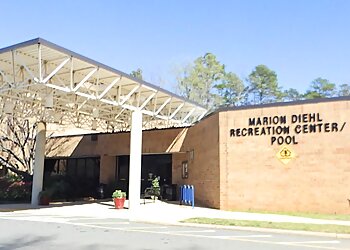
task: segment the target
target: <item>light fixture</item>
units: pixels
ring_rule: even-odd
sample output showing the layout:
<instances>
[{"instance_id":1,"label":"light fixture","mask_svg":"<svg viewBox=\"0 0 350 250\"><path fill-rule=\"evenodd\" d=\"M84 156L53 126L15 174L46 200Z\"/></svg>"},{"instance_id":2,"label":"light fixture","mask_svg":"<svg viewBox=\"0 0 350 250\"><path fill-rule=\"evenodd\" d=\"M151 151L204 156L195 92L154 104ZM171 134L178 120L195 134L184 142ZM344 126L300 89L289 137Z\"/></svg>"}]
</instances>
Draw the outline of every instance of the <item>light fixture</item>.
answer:
<instances>
[{"instance_id":1,"label":"light fixture","mask_svg":"<svg viewBox=\"0 0 350 250\"><path fill-rule=\"evenodd\" d=\"M193 149L189 151L189 158L191 162L194 160L194 149Z\"/></svg>"},{"instance_id":2,"label":"light fixture","mask_svg":"<svg viewBox=\"0 0 350 250\"><path fill-rule=\"evenodd\" d=\"M53 114L53 122L55 123L59 123L60 122L62 117L61 116L59 113L55 112Z\"/></svg>"},{"instance_id":3,"label":"light fixture","mask_svg":"<svg viewBox=\"0 0 350 250\"><path fill-rule=\"evenodd\" d=\"M8 101L4 103L4 110L5 114L12 115L14 110L15 104L9 100Z\"/></svg>"},{"instance_id":4,"label":"light fixture","mask_svg":"<svg viewBox=\"0 0 350 250\"><path fill-rule=\"evenodd\" d=\"M97 128L97 121L98 120L94 119L92 121L92 130L96 130Z\"/></svg>"},{"instance_id":5,"label":"light fixture","mask_svg":"<svg viewBox=\"0 0 350 250\"><path fill-rule=\"evenodd\" d=\"M53 96L53 91L52 91L48 93L45 98L45 108L49 109L53 109L53 101L54 103Z\"/></svg>"},{"instance_id":6,"label":"light fixture","mask_svg":"<svg viewBox=\"0 0 350 250\"><path fill-rule=\"evenodd\" d=\"M94 108L92 114L94 118L98 118L99 116L99 110L96 108Z\"/></svg>"}]
</instances>

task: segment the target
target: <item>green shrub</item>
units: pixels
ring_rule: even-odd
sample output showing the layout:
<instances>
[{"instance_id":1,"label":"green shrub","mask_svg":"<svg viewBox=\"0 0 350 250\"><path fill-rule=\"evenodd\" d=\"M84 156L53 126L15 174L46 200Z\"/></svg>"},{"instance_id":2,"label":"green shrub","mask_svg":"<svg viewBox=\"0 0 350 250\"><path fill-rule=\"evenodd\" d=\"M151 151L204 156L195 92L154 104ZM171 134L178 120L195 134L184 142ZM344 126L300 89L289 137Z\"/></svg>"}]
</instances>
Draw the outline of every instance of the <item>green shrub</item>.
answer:
<instances>
[{"instance_id":1,"label":"green shrub","mask_svg":"<svg viewBox=\"0 0 350 250\"><path fill-rule=\"evenodd\" d=\"M160 194L160 187L158 178L157 177L153 179L152 182L152 191L155 196L159 196Z\"/></svg>"}]
</instances>

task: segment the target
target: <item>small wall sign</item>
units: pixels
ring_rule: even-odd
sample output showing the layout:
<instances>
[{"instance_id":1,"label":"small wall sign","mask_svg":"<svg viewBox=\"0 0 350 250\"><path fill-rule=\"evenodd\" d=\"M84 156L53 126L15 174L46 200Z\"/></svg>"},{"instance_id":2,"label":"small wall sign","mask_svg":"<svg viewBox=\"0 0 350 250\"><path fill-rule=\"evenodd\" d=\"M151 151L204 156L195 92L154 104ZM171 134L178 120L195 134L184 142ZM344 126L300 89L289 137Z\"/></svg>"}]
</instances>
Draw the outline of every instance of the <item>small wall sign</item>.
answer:
<instances>
[{"instance_id":1,"label":"small wall sign","mask_svg":"<svg viewBox=\"0 0 350 250\"><path fill-rule=\"evenodd\" d=\"M287 164L288 164L290 160L291 160L295 157L295 153L289 148L285 146L286 147L281 148L277 153L276 156L282 163Z\"/></svg>"},{"instance_id":2,"label":"small wall sign","mask_svg":"<svg viewBox=\"0 0 350 250\"><path fill-rule=\"evenodd\" d=\"M183 179L187 179L188 177L188 161L183 161L182 164L182 177Z\"/></svg>"}]
</instances>

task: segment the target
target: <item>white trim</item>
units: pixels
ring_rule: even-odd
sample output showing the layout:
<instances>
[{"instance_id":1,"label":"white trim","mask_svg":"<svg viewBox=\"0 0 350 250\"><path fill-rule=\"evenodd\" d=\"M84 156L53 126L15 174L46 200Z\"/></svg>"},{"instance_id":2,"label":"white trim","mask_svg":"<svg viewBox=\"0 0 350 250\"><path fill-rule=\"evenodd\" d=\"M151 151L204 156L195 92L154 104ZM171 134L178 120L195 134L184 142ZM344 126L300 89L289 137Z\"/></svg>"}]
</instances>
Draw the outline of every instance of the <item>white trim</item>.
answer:
<instances>
[{"instance_id":1,"label":"white trim","mask_svg":"<svg viewBox=\"0 0 350 250\"><path fill-rule=\"evenodd\" d=\"M139 109L143 109L150 101L156 94L156 92L155 92L151 94L144 102L139 108Z\"/></svg>"},{"instance_id":2,"label":"white trim","mask_svg":"<svg viewBox=\"0 0 350 250\"><path fill-rule=\"evenodd\" d=\"M111 82L105 89L97 98L97 99L101 99L104 95L106 95L109 90L118 82L121 80L121 77L120 77L116 79Z\"/></svg>"},{"instance_id":3,"label":"white trim","mask_svg":"<svg viewBox=\"0 0 350 250\"><path fill-rule=\"evenodd\" d=\"M155 113L155 115L158 115L165 106L170 102L172 98L170 96L161 106Z\"/></svg>"},{"instance_id":4,"label":"white trim","mask_svg":"<svg viewBox=\"0 0 350 250\"><path fill-rule=\"evenodd\" d=\"M181 103L183 104L180 104L176 110L171 114L169 118L170 120L173 119L173 118L180 110L185 104L186 103Z\"/></svg>"},{"instance_id":5,"label":"white trim","mask_svg":"<svg viewBox=\"0 0 350 250\"><path fill-rule=\"evenodd\" d=\"M131 95L135 93L141 86L142 85L137 85L139 86L136 86L130 91L126 97L124 97L122 102L119 103L122 105L126 102L126 101L130 99Z\"/></svg>"},{"instance_id":6,"label":"white trim","mask_svg":"<svg viewBox=\"0 0 350 250\"><path fill-rule=\"evenodd\" d=\"M64 124L72 124L85 128L91 126L92 108L99 106L99 117L97 118L98 130L104 130L107 123L112 124L118 123L118 128L125 129L130 128L130 121L129 112L138 110L145 116L144 121L149 121L145 126L149 128L156 126L166 127L183 124L180 122L191 121L195 122L206 113L204 108L167 91L102 64L96 62L41 39L35 39L31 41L0 50L0 55L5 64L0 63L0 75L2 82L0 89L0 100L16 100L16 116L26 119L36 117L42 117L46 122L50 122L54 119L45 110L45 94L54 92L54 104L51 111L62 115L60 122ZM123 122L122 127L118 122Z\"/></svg>"},{"instance_id":7,"label":"white trim","mask_svg":"<svg viewBox=\"0 0 350 250\"><path fill-rule=\"evenodd\" d=\"M184 123L185 123L185 122L192 114L196 109L197 108L193 108L185 117L186 118L182 118L184 119L180 122Z\"/></svg>"},{"instance_id":8,"label":"white trim","mask_svg":"<svg viewBox=\"0 0 350 250\"><path fill-rule=\"evenodd\" d=\"M74 92L75 92L90 78L98 69L99 68L95 68L87 74L80 82L80 83L75 86L72 90Z\"/></svg>"},{"instance_id":9,"label":"white trim","mask_svg":"<svg viewBox=\"0 0 350 250\"><path fill-rule=\"evenodd\" d=\"M53 70L53 71L41 82L45 84L48 81L64 66L70 59L71 58L67 58L62 62L61 63L61 64L56 67L57 68Z\"/></svg>"}]
</instances>

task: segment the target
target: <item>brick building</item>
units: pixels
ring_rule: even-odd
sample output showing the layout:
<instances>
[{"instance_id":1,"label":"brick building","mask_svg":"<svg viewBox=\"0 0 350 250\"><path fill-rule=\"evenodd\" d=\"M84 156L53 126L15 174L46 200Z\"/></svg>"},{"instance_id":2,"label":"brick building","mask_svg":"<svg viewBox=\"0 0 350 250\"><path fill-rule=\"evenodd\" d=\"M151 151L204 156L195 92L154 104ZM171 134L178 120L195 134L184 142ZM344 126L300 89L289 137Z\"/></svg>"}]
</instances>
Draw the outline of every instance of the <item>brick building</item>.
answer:
<instances>
[{"instance_id":1,"label":"brick building","mask_svg":"<svg viewBox=\"0 0 350 250\"><path fill-rule=\"evenodd\" d=\"M149 185L149 181L156 176L160 176L160 185L181 184L191 184L195 186L196 204L223 209L286 211L306 211L330 213L350 213L350 188L347 184L350 179L350 97L336 98L220 109L206 117L192 127L152 130L144 131L142 141L142 163L141 186L142 190ZM45 176L49 176L53 173L78 176L80 180L95 179L95 184L102 183L127 190L130 143L130 134L126 132L52 138L50 143L58 146L46 153Z\"/></svg>"}]
</instances>

